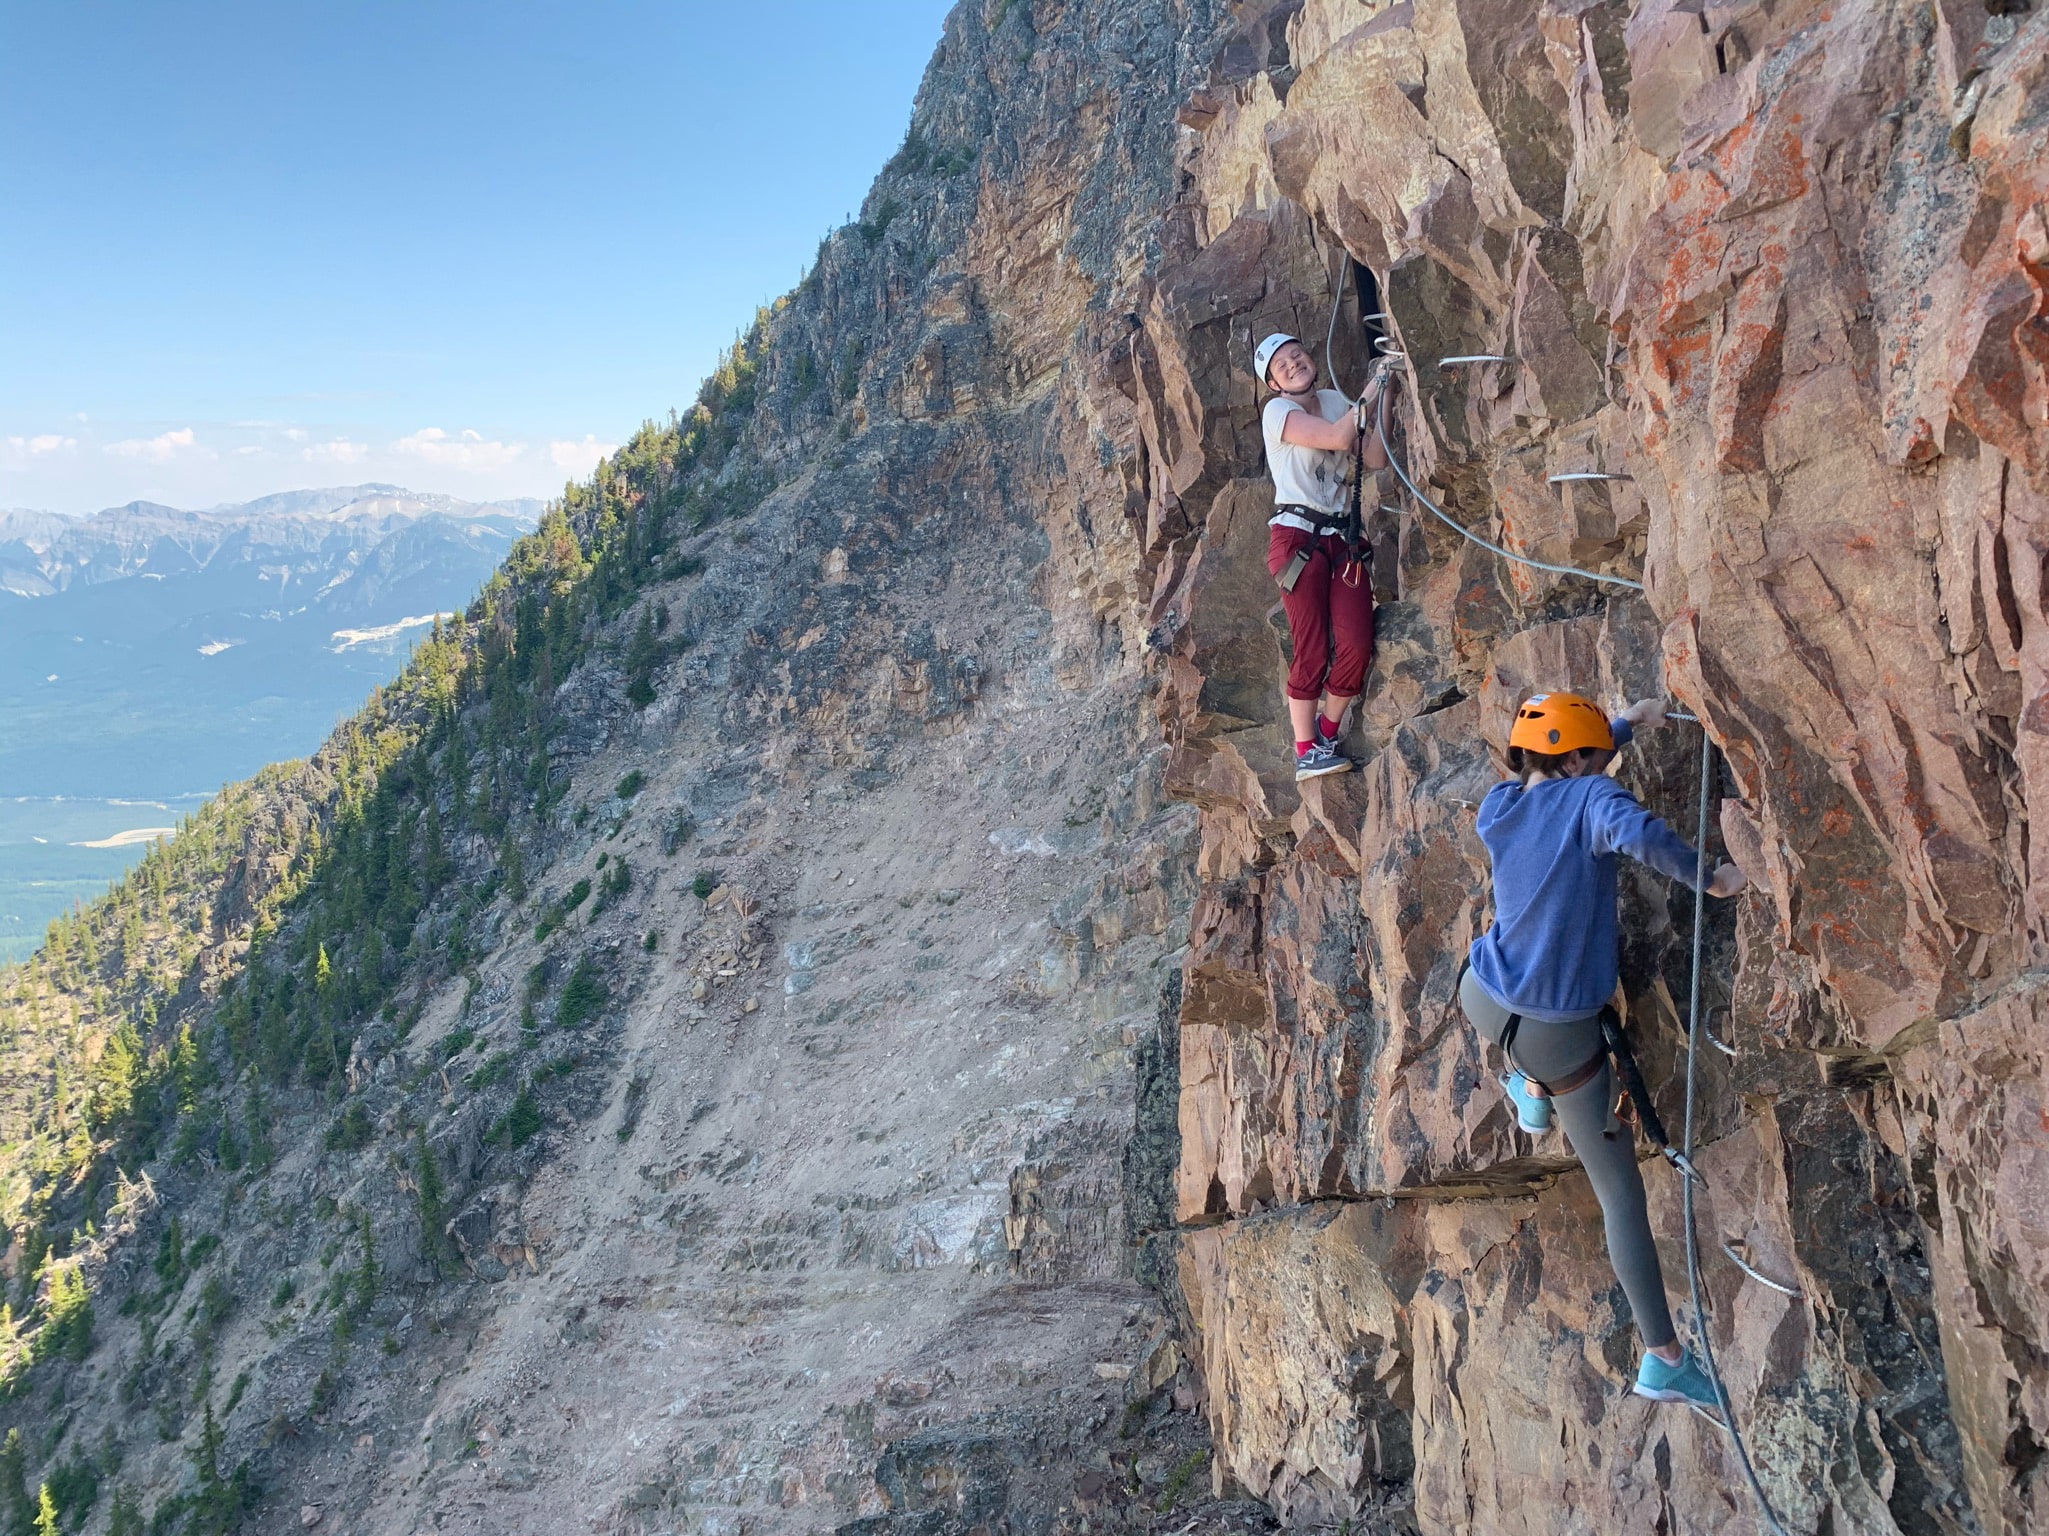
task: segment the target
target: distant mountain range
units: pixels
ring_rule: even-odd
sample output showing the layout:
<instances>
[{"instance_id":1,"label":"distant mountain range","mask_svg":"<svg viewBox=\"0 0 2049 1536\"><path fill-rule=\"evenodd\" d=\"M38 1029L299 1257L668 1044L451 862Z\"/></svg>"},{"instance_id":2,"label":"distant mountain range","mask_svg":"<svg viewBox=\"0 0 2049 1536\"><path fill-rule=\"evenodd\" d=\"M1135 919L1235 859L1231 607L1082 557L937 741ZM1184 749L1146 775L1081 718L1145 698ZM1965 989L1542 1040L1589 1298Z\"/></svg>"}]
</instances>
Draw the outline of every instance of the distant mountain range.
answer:
<instances>
[{"instance_id":1,"label":"distant mountain range","mask_svg":"<svg viewBox=\"0 0 2049 1536\"><path fill-rule=\"evenodd\" d=\"M193 512L140 501L81 518L26 510L0 511L0 962L25 955L55 913L98 892L144 851L121 836L171 824L203 794L274 761L308 753L376 687L394 676L437 614L462 609L543 509L536 499L479 504L379 484L286 492L247 503Z\"/></svg>"},{"instance_id":2,"label":"distant mountain range","mask_svg":"<svg viewBox=\"0 0 2049 1536\"><path fill-rule=\"evenodd\" d=\"M0 514L0 794L122 796L212 789L271 760L311 749L340 716L391 674L436 614L460 608L539 515L543 503L531 499L481 504L373 484L285 493L197 512L138 501L79 519L29 510Z\"/></svg>"},{"instance_id":3,"label":"distant mountain range","mask_svg":"<svg viewBox=\"0 0 2049 1536\"><path fill-rule=\"evenodd\" d=\"M23 509L0 510L0 591L28 598L56 596L78 586L139 577L166 580L234 570L276 584L270 595L282 597L293 580L324 573L323 587L338 590L362 572L373 580L354 584L339 600L345 607L376 603L384 591L373 555L382 558L384 573L412 574L407 555L432 550L450 538L470 549L496 535L508 541L536 524L543 502L527 498L498 503L476 503L379 484L278 493L246 503L193 512L139 500L83 518ZM406 545L392 545L395 535L413 535Z\"/></svg>"}]
</instances>

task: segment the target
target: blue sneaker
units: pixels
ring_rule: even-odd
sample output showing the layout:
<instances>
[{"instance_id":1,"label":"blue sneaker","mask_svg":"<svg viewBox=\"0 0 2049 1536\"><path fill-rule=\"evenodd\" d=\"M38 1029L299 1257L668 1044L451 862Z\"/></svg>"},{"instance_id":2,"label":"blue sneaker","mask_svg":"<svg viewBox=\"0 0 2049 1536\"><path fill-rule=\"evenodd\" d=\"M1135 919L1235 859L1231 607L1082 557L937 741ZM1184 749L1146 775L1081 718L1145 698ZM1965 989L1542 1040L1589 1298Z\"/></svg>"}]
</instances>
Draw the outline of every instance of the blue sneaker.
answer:
<instances>
[{"instance_id":1,"label":"blue sneaker","mask_svg":"<svg viewBox=\"0 0 2049 1536\"><path fill-rule=\"evenodd\" d=\"M1682 1402L1707 1411L1719 1420L1721 1406L1713 1384L1688 1350L1677 1365L1668 1364L1656 1355L1646 1351L1633 1389L1636 1395L1658 1402Z\"/></svg>"},{"instance_id":2,"label":"blue sneaker","mask_svg":"<svg viewBox=\"0 0 2049 1536\"><path fill-rule=\"evenodd\" d=\"M1537 1094L1531 1090L1528 1079L1520 1072L1510 1071L1502 1076L1500 1081L1516 1110L1519 1126L1525 1132L1532 1135L1542 1135L1551 1129L1553 1122L1553 1107L1548 1097Z\"/></svg>"}]
</instances>

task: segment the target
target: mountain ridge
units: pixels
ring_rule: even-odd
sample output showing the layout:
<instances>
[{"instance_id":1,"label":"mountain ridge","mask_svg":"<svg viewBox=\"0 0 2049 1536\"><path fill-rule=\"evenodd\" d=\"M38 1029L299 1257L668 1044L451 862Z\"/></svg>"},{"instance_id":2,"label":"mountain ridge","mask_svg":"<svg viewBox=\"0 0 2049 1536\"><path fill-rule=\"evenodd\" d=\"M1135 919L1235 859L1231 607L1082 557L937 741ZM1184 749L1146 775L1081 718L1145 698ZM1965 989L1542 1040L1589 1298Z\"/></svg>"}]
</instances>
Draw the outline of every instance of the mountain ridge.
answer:
<instances>
[{"instance_id":1,"label":"mountain ridge","mask_svg":"<svg viewBox=\"0 0 2049 1536\"><path fill-rule=\"evenodd\" d=\"M51 596L77 581L121 580L144 572L152 551L135 547L159 536L210 535L215 550L243 536L262 548L281 550L304 546L310 533L324 539L327 529L350 525L383 533L396 526L438 518L457 523L477 522L524 528L537 521L543 502L533 498L472 502L439 493L418 493L379 482L353 486L275 493L250 501L191 511L140 500L77 517L18 509L0 512L0 592L27 598ZM181 546L190 558L201 559L199 551ZM260 558L253 549L242 558Z\"/></svg>"},{"instance_id":2,"label":"mountain ridge","mask_svg":"<svg viewBox=\"0 0 2049 1536\"><path fill-rule=\"evenodd\" d=\"M903 152L797 293L765 311L685 415L643 429L522 541L480 598L309 761L219 800L115 898L60 928L8 998L17 1051L121 1039L115 1016L153 1016L152 1030L63 1073L23 1069L10 1112L24 1306L40 1340L15 1378L32 1403L63 1380L92 1399L65 1441L25 1447L29 1470L76 1487L82 1457L171 1525L230 1526L251 1498L284 1519L309 1498L358 1528L556 1528L566 1498L628 1525L741 1518L801 1529L886 1513L963 1457L1020 1467L1015 1510L1052 1518L1077 1487L1133 1508L1201 1502L1196 1421L1145 1409L1120 1441L1094 1406L1116 1358L1175 1375L1156 1300L1130 1276L1116 1163L1132 1118L1127 1043L1156 1031L1191 819L1156 794L1162 754L1143 739L1138 635L1098 611L1126 525L1041 521L1067 464L1089 466L1092 500L1121 499L1063 336L1115 327L1102 294L1140 271L1170 181L1170 107L1220 9L1091 5L952 15ZM562 1400L635 1417L585 1488L582 1430L556 1445L534 1339L564 1339ZM678 1326L720 1338L677 1381L604 1363L617 1348L642 1361ZM1083 159L1103 174L1067 231L1004 178L1083 179ZM369 1438L365 1476L322 1492L333 1453ZM184 1403L146 1443L120 1402ZM1109 115L1086 147L1063 131L1084 103ZM719 1362L764 1357L741 1403ZM1038 606L1047 567L1088 598ZM458 1487L480 1474L497 1508L474 1517ZM805 584L763 581L763 568L818 572ZM1099 890L1092 849L1121 872Z\"/></svg>"}]
</instances>

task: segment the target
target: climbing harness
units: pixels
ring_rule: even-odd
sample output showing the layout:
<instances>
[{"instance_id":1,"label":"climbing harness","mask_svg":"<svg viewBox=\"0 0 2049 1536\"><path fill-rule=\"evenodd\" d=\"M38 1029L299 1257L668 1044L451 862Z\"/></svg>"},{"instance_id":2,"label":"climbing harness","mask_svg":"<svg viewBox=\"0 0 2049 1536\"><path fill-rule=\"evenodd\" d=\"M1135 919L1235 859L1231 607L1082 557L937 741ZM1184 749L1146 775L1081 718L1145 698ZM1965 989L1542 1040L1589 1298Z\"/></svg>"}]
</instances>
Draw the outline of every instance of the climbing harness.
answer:
<instances>
[{"instance_id":1,"label":"climbing harness","mask_svg":"<svg viewBox=\"0 0 2049 1536\"><path fill-rule=\"evenodd\" d=\"M1524 1017L1520 1013L1510 1013L1503 1027L1499 1045L1511 1067L1527 1080L1543 1090L1545 1097L1557 1098L1569 1094L1593 1079L1607 1062L1610 1053L1605 1046L1580 1067L1556 1079L1542 1081L1526 1071L1514 1060L1513 1047ZM1463 969L1460 978L1463 983Z\"/></svg>"},{"instance_id":2,"label":"climbing harness","mask_svg":"<svg viewBox=\"0 0 2049 1536\"><path fill-rule=\"evenodd\" d=\"M1321 541L1334 535L1343 539L1348 520L1318 508L1296 504L1285 504L1276 509L1283 519L1293 519L1284 525L1301 529L1312 534L1311 541L1296 551L1286 566L1273 577L1283 592L1292 592L1318 551L1325 549Z\"/></svg>"},{"instance_id":3,"label":"climbing harness","mask_svg":"<svg viewBox=\"0 0 2049 1536\"><path fill-rule=\"evenodd\" d=\"M1673 1146L1640 1071L1616 1010L1604 1005L1599 1016L1603 1045L1583 1066L1555 1080L1539 1080L1516 1064L1512 1048L1523 1016L1512 1012L1504 1025L1499 1045L1511 1066L1551 1097L1560 1097L1585 1085L1612 1061L1645 1139L1688 1180L1706 1182L1687 1154Z\"/></svg>"}]
</instances>

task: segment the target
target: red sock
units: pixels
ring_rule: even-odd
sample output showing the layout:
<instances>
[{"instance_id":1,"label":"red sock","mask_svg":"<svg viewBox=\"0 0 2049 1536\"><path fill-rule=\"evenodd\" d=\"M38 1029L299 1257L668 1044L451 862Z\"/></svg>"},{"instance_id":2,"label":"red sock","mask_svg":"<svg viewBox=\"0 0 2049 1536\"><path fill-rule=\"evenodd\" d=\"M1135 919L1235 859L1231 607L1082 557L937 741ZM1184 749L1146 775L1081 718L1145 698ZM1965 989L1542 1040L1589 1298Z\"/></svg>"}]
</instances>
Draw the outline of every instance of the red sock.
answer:
<instances>
[{"instance_id":1,"label":"red sock","mask_svg":"<svg viewBox=\"0 0 2049 1536\"><path fill-rule=\"evenodd\" d=\"M1306 755L1311 750L1314 745L1314 741L1296 741L1298 756Z\"/></svg>"},{"instance_id":2,"label":"red sock","mask_svg":"<svg viewBox=\"0 0 2049 1536\"><path fill-rule=\"evenodd\" d=\"M1321 734L1330 739L1336 739L1339 734L1339 722L1325 717L1319 713L1316 718L1316 725Z\"/></svg>"}]
</instances>

